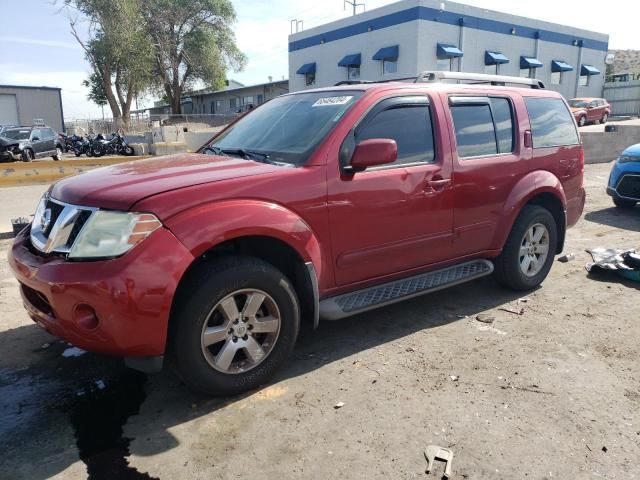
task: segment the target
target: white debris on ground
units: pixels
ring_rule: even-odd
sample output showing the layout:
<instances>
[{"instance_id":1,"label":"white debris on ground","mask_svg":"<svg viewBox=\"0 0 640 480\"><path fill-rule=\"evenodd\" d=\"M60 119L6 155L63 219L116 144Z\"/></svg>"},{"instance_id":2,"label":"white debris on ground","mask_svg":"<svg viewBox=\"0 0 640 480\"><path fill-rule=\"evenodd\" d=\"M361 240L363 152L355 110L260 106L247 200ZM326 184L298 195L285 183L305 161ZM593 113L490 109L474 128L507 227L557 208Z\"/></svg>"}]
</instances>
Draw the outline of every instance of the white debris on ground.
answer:
<instances>
[{"instance_id":1,"label":"white debris on ground","mask_svg":"<svg viewBox=\"0 0 640 480\"><path fill-rule=\"evenodd\" d=\"M87 352L86 351L76 347L70 347L72 348L68 348L63 351L62 356L66 358L78 357L85 354Z\"/></svg>"}]
</instances>

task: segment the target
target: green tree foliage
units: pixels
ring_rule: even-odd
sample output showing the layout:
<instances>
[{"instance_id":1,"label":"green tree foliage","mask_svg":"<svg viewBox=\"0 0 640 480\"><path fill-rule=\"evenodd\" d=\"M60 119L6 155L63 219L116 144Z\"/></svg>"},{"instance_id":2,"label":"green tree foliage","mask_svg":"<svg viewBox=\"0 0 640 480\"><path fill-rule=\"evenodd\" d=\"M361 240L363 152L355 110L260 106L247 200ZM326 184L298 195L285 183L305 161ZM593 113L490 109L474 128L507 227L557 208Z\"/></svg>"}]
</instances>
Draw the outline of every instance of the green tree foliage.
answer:
<instances>
[{"instance_id":1,"label":"green tree foliage","mask_svg":"<svg viewBox=\"0 0 640 480\"><path fill-rule=\"evenodd\" d=\"M154 79L158 88L169 101L173 113L181 113L181 95L199 81L210 87L218 88L223 87L227 69L241 70L246 62L246 57L237 47L232 26L236 19L235 11L230 0L144 0L142 11L151 41L154 63Z\"/></svg>"},{"instance_id":2,"label":"green tree foliage","mask_svg":"<svg viewBox=\"0 0 640 480\"><path fill-rule=\"evenodd\" d=\"M108 104L117 123L127 124L133 99L142 91L148 88L151 83L151 71L153 63L152 49L145 25L141 22L143 18L141 10L142 0L64 0L65 7L70 14L70 21L73 34L84 50L92 70L87 81L90 87L89 99L102 101ZM83 21L88 21L88 39L84 39L78 30L78 24Z\"/></svg>"}]
</instances>

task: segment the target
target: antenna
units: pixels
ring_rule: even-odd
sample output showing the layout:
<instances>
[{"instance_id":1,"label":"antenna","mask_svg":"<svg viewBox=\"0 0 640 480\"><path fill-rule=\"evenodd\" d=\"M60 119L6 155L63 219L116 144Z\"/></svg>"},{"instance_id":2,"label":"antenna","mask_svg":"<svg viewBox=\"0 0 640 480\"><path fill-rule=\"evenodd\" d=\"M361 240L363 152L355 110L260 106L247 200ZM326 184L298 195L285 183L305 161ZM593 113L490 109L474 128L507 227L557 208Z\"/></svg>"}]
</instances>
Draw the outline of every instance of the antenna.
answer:
<instances>
[{"instance_id":1,"label":"antenna","mask_svg":"<svg viewBox=\"0 0 640 480\"><path fill-rule=\"evenodd\" d=\"M353 10L353 15L357 15L357 7L361 6L363 7L363 11L366 11L366 5L363 3L357 3L357 0L342 0L344 1L343 6L344 10L346 10L346 6L347 4L352 6Z\"/></svg>"},{"instance_id":2,"label":"antenna","mask_svg":"<svg viewBox=\"0 0 640 480\"><path fill-rule=\"evenodd\" d=\"M290 26L291 34L296 33L297 33L304 30L304 24L303 20L293 19L290 22Z\"/></svg>"}]
</instances>

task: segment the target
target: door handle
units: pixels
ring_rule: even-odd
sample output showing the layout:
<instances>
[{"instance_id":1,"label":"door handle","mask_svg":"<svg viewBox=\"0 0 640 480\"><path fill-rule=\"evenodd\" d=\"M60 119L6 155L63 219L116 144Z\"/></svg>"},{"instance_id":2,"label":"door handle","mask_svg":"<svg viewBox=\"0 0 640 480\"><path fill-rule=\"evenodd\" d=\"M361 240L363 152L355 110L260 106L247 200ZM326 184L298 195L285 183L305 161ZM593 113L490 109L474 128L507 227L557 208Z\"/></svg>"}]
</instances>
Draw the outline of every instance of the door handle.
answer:
<instances>
[{"instance_id":1,"label":"door handle","mask_svg":"<svg viewBox=\"0 0 640 480\"><path fill-rule=\"evenodd\" d=\"M427 181L427 186L430 187L435 190L435 189L439 189L444 187L450 183L452 179L434 179L436 180L431 180Z\"/></svg>"}]
</instances>

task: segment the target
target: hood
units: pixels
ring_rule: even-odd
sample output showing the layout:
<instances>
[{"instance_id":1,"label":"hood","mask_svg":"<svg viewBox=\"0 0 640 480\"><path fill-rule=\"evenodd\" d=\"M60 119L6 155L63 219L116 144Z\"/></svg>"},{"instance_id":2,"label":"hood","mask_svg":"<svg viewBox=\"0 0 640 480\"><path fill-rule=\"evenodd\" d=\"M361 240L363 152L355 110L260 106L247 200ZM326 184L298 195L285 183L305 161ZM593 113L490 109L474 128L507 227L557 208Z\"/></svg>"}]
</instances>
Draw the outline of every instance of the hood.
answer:
<instances>
[{"instance_id":1,"label":"hood","mask_svg":"<svg viewBox=\"0 0 640 480\"><path fill-rule=\"evenodd\" d=\"M270 165L232 157L197 154L181 154L128 162L100 168L61 180L52 187L51 196L64 202L78 205L120 210L129 210L138 200L160 193L201 184L211 183L235 178L253 176L281 171L285 167Z\"/></svg>"},{"instance_id":2,"label":"hood","mask_svg":"<svg viewBox=\"0 0 640 480\"><path fill-rule=\"evenodd\" d=\"M21 142L18 140L12 139L5 137L0 134L0 145L4 146L9 145L15 144L19 144Z\"/></svg>"}]
</instances>

